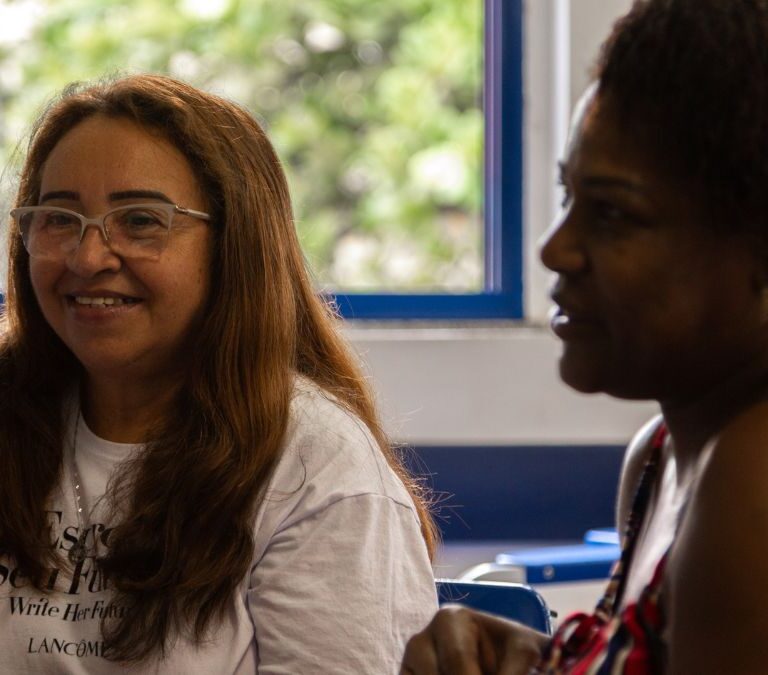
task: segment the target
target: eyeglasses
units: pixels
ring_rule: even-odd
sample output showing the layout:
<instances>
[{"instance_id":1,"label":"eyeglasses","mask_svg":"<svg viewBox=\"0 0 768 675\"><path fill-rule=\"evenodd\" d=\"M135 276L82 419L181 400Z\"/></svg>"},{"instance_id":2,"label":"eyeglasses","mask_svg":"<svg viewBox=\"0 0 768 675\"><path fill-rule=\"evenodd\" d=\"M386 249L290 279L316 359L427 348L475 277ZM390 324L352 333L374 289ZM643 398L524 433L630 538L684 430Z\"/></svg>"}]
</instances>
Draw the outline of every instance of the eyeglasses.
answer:
<instances>
[{"instance_id":1,"label":"eyeglasses","mask_svg":"<svg viewBox=\"0 0 768 675\"><path fill-rule=\"evenodd\" d=\"M206 221L211 220L208 214L167 203L129 204L113 209L98 217L88 218L72 210L51 206L30 206L13 209L10 213L17 225L25 247L31 257L52 260L61 260L77 249L88 227L97 227L101 232L106 243L115 254L130 258L156 259L165 247L174 218L178 214Z\"/></svg>"}]
</instances>

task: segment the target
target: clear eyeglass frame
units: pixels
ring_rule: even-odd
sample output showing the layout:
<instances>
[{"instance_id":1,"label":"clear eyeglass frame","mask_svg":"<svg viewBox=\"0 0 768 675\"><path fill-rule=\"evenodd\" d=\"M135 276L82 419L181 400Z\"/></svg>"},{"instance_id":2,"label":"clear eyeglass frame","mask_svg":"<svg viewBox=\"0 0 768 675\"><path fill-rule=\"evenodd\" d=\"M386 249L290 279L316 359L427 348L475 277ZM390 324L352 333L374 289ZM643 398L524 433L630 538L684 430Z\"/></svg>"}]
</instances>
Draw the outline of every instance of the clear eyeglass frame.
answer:
<instances>
[{"instance_id":1,"label":"clear eyeglass frame","mask_svg":"<svg viewBox=\"0 0 768 675\"><path fill-rule=\"evenodd\" d=\"M129 204L112 209L99 216L89 218L75 211L61 207L40 205L15 208L9 212L17 227L25 248L31 257L40 259L61 260L77 249L83 238L88 227L95 227L100 230L105 242L114 253L128 258L156 258L165 247L176 215L181 215L204 221L210 221L209 214L170 203L156 202ZM111 229L109 222L117 213L133 212L149 211L163 215L165 229L160 236L145 240L131 239L124 235L119 227ZM36 240L31 232L35 214L57 214L73 218L80 223L79 230L73 225L70 236Z\"/></svg>"}]
</instances>

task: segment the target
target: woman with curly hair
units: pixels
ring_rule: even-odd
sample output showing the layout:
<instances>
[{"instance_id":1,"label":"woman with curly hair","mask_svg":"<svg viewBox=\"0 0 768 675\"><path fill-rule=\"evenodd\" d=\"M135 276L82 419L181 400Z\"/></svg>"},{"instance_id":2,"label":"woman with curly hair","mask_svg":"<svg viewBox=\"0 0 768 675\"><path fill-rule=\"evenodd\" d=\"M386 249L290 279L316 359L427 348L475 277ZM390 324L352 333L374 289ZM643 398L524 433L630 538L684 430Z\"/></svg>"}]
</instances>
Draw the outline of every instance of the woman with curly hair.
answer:
<instances>
[{"instance_id":1,"label":"woman with curly hair","mask_svg":"<svg viewBox=\"0 0 768 675\"><path fill-rule=\"evenodd\" d=\"M657 400L662 413L639 432L627 450L619 491L617 515L624 551L606 592L594 612L566 618L552 639L498 618L455 608L441 611L426 630L409 642L402 673L586 674L754 675L766 673L768 559L764 542L768 539L768 3L764 0L639 0L616 26L602 51L595 85L578 109L561 171L566 197L561 215L542 241L541 260L554 273L552 329L563 344L558 366L563 380L579 392L603 392L620 398Z\"/></svg>"}]
</instances>

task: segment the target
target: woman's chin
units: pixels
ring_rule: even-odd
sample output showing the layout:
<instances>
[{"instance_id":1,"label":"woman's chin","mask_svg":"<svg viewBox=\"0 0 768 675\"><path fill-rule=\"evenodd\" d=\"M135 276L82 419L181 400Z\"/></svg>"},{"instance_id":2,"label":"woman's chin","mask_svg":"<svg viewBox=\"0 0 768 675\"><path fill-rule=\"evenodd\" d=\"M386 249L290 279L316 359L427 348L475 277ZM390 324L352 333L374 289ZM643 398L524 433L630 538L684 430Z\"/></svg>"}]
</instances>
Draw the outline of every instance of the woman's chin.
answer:
<instances>
[{"instance_id":1,"label":"woman's chin","mask_svg":"<svg viewBox=\"0 0 768 675\"><path fill-rule=\"evenodd\" d=\"M653 400L658 399L660 393L653 385L653 378L648 378L641 374L631 372L627 369L620 369L616 367L608 367L604 360L602 364L582 359L567 358L563 356L559 362L559 375L564 384L576 391L583 394L593 394L602 393L615 398L634 401Z\"/></svg>"},{"instance_id":2,"label":"woman's chin","mask_svg":"<svg viewBox=\"0 0 768 675\"><path fill-rule=\"evenodd\" d=\"M569 368L564 368L560 366L560 377L564 384L579 393L588 394L602 393L606 391L599 378L582 368L577 369Z\"/></svg>"},{"instance_id":3,"label":"woman's chin","mask_svg":"<svg viewBox=\"0 0 768 675\"><path fill-rule=\"evenodd\" d=\"M92 353L85 355L81 358L75 354L88 378L99 378L120 379L147 368L142 364L142 359L135 354L116 352Z\"/></svg>"},{"instance_id":4,"label":"woman's chin","mask_svg":"<svg viewBox=\"0 0 768 675\"><path fill-rule=\"evenodd\" d=\"M569 344L564 344L558 363L560 377L564 384L578 392L588 394L605 392L610 379L608 375L605 354L598 354L589 350L579 349Z\"/></svg>"}]
</instances>

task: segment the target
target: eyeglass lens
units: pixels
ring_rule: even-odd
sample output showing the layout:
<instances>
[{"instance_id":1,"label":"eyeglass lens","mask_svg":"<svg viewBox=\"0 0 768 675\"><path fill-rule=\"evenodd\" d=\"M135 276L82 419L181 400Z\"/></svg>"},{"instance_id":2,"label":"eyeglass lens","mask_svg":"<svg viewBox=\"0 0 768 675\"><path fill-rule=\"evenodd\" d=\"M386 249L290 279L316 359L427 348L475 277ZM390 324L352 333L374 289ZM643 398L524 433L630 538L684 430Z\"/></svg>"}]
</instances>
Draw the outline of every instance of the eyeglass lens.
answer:
<instances>
[{"instance_id":1,"label":"eyeglass lens","mask_svg":"<svg viewBox=\"0 0 768 675\"><path fill-rule=\"evenodd\" d=\"M173 215L172 207L147 205L129 206L109 211L103 222L107 243L114 252L131 257L153 257L159 254L165 244ZM85 223L79 214L62 209L39 207L32 207L19 213L18 222L24 243L30 255L40 257L63 257L75 250L79 245L84 224L97 226L92 223Z\"/></svg>"}]
</instances>

